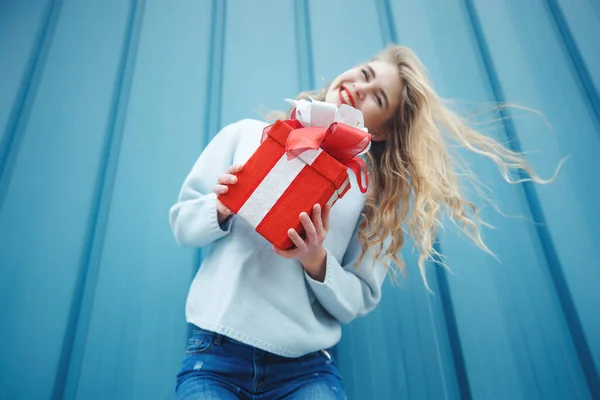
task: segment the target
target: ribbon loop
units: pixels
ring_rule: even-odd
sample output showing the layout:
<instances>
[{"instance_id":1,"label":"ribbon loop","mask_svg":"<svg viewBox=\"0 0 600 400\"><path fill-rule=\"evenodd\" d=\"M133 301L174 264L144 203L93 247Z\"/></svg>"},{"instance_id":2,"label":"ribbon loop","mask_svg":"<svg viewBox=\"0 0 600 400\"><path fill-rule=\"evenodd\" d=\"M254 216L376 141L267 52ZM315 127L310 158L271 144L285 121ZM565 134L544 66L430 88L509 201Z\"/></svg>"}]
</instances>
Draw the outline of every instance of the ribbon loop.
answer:
<instances>
[{"instance_id":1,"label":"ribbon loop","mask_svg":"<svg viewBox=\"0 0 600 400\"><path fill-rule=\"evenodd\" d=\"M306 150L317 149L321 147L327 134L327 130L319 127L310 127L306 128L301 128L293 129L289 134L286 144L286 152L288 160L295 158Z\"/></svg>"}]
</instances>

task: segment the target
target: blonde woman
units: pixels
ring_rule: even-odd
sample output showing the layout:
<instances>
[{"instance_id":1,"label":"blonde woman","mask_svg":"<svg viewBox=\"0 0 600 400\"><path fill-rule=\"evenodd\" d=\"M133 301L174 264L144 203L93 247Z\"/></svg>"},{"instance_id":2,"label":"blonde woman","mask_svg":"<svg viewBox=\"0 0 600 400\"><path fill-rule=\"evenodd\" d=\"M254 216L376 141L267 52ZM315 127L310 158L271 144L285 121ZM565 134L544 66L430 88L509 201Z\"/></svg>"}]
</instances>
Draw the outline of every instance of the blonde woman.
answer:
<instances>
[{"instance_id":1,"label":"blonde woman","mask_svg":"<svg viewBox=\"0 0 600 400\"><path fill-rule=\"evenodd\" d=\"M381 287L392 262L404 268L397 255L405 243L405 234L410 235L420 252L419 267L425 279L425 263L434 253L433 244L442 210L446 210L480 248L487 250L479 235L479 220L472 204L461 195L456 163L446 147L452 142L490 158L498 165L506 180L510 181L509 169L524 169L533 176L522 157L466 125L462 118L445 107L433 89L418 58L407 47L391 46L367 63L355 67L339 75L327 89L315 95L315 99L338 105L347 104L363 112L365 126L372 135L372 145L366 157L369 185L368 193L362 194L352 173L352 189L331 209L315 205L311 218L306 214L299 215L307 234L304 240L292 229L288 233L296 248L286 251L276 250L249 225L239 220L216 199L237 181L236 174L259 145L265 122L246 119L230 125L217 134L198 159L182 187L178 201L170 210L170 223L176 239L181 245L197 247L213 245L190 287L186 308L187 321L194 327L177 381L178 399L337 399L346 398L335 360L326 350L340 341L341 326L373 310L381 299Z\"/></svg>"}]
</instances>

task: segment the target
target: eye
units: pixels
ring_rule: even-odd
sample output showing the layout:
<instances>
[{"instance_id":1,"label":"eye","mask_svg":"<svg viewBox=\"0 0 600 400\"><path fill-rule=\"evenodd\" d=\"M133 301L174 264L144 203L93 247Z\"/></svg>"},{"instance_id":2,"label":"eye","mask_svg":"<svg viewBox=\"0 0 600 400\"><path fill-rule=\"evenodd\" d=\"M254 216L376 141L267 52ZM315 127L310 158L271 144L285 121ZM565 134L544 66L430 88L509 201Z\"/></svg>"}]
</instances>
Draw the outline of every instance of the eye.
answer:
<instances>
[{"instance_id":1,"label":"eye","mask_svg":"<svg viewBox=\"0 0 600 400\"><path fill-rule=\"evenodd\" d=\"M383 103L380 96L376 95L375 98L376 96L376 100L380 108L381 107L383 106Z\"/></svg>"},{"instance_id":2,"label":"eye","mask_svg":"<svg viewBox=\"0 0 600 400\"><path fill-rule=\"evenodd\" d=\"M362 69L361 71L364 77L367 82L369 81L369 76L365 69Z\"/></svg>"}]
</instances>

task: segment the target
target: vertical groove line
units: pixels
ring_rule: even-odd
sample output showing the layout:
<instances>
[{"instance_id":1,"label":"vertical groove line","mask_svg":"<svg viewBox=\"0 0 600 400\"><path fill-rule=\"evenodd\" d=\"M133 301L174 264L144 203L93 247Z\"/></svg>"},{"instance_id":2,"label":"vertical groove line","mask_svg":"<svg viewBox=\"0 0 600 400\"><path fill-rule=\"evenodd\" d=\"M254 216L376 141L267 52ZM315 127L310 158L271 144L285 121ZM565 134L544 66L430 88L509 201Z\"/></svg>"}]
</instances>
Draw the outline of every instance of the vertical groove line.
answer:
<instances>
[{"instance_id":1,"label":"vertical groove line","mask_svg":"<svg viewBox=\"0 0 600 400\"><path fill-rule=\"evenodd\" d=\"M526 199L531 212L549 271L556 290L557 295L571 335L575 349L591 394L593 398L600 398L600 379L576 308L555 247L548 228L538 195L531 182L525 182L523 186ZM464 0L466 10L471 26L495 101L499 103L505 103L506 99L501 86L499 77L492 59L489 47L485 39L479 18L472 0ZM521 146L517 136L515 127L510 119L510 113L504 109L500 109L502 123L512 151L522 152Z\"/></svg>"},{"instance_id":2,"label":"vertical groove line","mask_svg":"<svg viewBox=\"0 0 600 400\"><path fill-rule=\"evenodd\" d=\"M43 23L36 38L15 99L0 144L0 210L4 202L21 143L27 126L27 122L34 102L50 48L52 44L63 1L59 0L54 0L49 2Z\"/></svg>"},{"instance_id":3,"label":"vertical groove line","mask_svg":"<svg viewBox=\"0 0 600 400\"><path fill-rule=\"evenodd\" d=\"M90 208L86 237L81 255L78 275L60 356L57 375L54 384L52 399L75 398L78 386L93 304L112 197L117 170L135 63L142 23L145 0L132 0L130 4L117 75L114 84L112 105L110 110L101 161L98 171L93 203Z\"/></svg>"},{"instance_id":4,"label":"vertical groove line","mask_svg":"<svg viewBox=\"0 0 600 400\"><path fill-rule=\"evenodd\" d=\"M393 20L393 15L390 0L376 0L376 5L379 22L382 38L383 44L384 46L389 44L396 43L398 39L397 34Z\"/></svg>"},{"instance_id":5,"label":"vertical groove line","mask_svg":"<svg viewBox=\"0 0 600 400\"><path fill-rule=\"evenodd\" d=\"M585 63L560 6L556 0L546 0L545 2L549 10L556 29L561 37L563 46L568 54L570 63L578 78L579 87L588 101L589 106L595 118L596 130L600 135L600 97L598 93L598 88L595 87L593 80Z\"/></svg>"},{"instance_id":6,"label":"vertical groove line","mask_svg":"<svg viewBox=\"0 0 600 400\"><path fill-rule=\"evenodd\" d=\"M300 91L310 90L315 88L314 69L312 50L312 42L311 31L310 14L308 0L296 0L294 4L296 49L297 55L298 83L298 87Z\"/></svg>"},{"instance_id":7,"label":"vertical groove line","mask_svg":"<svg viewBox=\"0 0 600 400\"><path fill-rule=\"evenodd\" d=\"M217 133L221 126L222 90L225 47L225 37L226 11L227 1L213 0L212 7L211 42L208 58L209 66L207 76L207 88L205 118L205 138L211 138Z\"/></svg>"},{"instance_id":8,"label":"vertical groove line","mask_svg":"<svg viewBox=\"0 0 600 400\"><path fill-rule=\"evenodd\" d=\"M435 269L438 286L440 293L440 304L442 308L448 336L450 344L450 348L461 399L468 400L472 399L472 395L461 342L458 330L455 311L446 272L441 266L442 260L438 255L434 255L435 263L432 264ZM440 254L442 254L442 248L437 240L434 244L434 249Z\"/></svg>"}]
</instances>

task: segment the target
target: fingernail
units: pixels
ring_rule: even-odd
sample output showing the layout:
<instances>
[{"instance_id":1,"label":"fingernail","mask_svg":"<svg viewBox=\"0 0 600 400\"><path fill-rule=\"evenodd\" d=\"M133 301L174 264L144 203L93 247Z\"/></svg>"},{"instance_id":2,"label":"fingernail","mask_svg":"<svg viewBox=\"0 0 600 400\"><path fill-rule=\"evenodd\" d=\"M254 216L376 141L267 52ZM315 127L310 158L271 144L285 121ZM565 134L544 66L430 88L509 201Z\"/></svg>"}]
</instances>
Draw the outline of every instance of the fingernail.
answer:
<instances>
[{"instance_id":1,"label":"fingernail","mask_svg":"<svg viewBox=\"0 0 600 400\"><path fill-rule=\"evenodd\" d=\"M227 209L225 211L226 214L230 214L231 212L231 210Z\"/></svg>"},{"instance_id":2,"label":"fingernail","mask_svg":"<svg viewBox=\"0 0 600 400\"><path fill-rule=\"evenodd\" d=\"M301 218L307 217L309 215L305 212L302 212L300 215Z\"/></svg>"},{"instance_id":3,"label":"fingernail","mask_svg":"<svg viewBox=\"0 0 600 400\"><path fill-rule=\"evenodd\" d=\"M230 181L232 183L236 183L237 181L237 176L236 178L235 176L231 178Z\"/></svg>"},{"instance_id":4,"label":"fingernail","mask_svg":"<svg viewBox=\"0 0 600 400\"><path fill-rule=\"evenodd\" d=\"M320 206L319 204L315 204L314 209L315 211L319 211L320 210Z\"/></svg>"}]
</instances>

